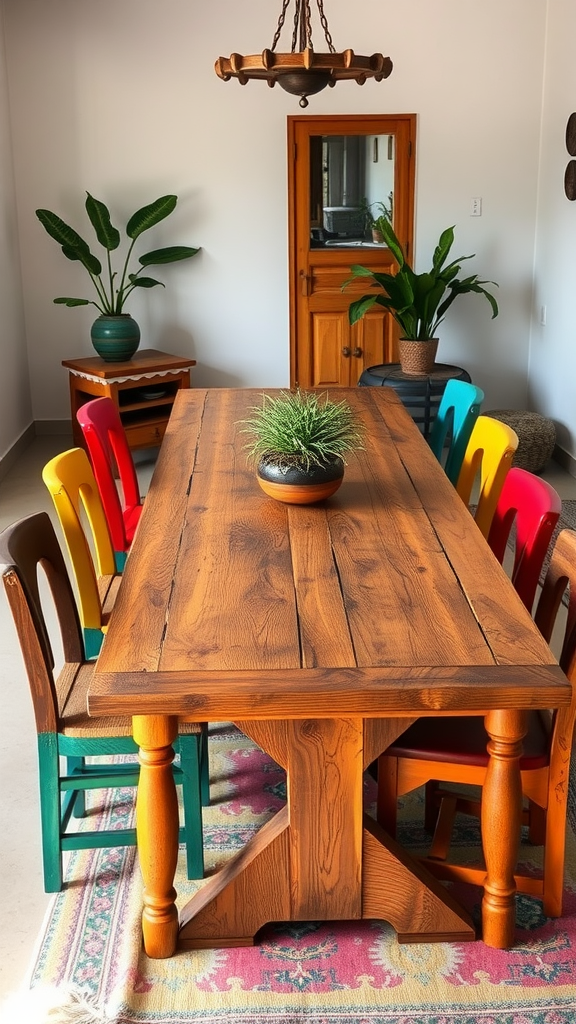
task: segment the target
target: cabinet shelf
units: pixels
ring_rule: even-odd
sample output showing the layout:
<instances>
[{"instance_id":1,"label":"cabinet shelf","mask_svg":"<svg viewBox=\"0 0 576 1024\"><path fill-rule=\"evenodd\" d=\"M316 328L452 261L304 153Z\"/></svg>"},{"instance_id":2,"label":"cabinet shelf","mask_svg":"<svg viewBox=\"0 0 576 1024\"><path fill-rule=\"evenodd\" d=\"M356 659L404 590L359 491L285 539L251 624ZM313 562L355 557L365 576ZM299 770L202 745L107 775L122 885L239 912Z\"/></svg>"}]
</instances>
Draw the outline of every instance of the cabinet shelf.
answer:
<instances>
[{"instance_id":1,"label":"cabinet shelf","mask_svg":"<svg viewBox=\"0 0 576 1024\"><path fill-rule=\"evenodd\" d=\"M76 417L77 410L87 402L98 397L109 397L117 406L131 449L154 447L160 444L170 416L175 398L179 390L190 386L190 367L195 365L195 361L155 350L142 350L137 352L131 360L121 363L108 363L97 357L63 361L63 365L69 369L69 376L72 424L75 444L84 447L83 436Z\"/></svg>"}]
</instances>

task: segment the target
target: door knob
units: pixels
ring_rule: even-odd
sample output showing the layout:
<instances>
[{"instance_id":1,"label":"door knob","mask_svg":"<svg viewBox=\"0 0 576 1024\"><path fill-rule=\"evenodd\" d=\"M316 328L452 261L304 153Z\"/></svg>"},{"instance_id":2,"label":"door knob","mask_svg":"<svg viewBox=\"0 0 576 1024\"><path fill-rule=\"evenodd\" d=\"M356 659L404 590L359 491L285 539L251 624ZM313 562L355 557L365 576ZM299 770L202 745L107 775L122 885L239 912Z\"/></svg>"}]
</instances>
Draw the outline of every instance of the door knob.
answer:
<instances>
[{"instance_id":1,"label":"door knob","mask_svg":"<svg viewBox=\"0 0 576 1024\"><path fill-rule=\"evenodd\" d=\"M301 295L305 297L310 294L310 278L305 270L300 270L299 274L301 286Z\"/></svg>"},{"instance_id":2,"label":"door knob","mask_svg":"<svg viewBox=\"0 0 576 1024\"><path fill-rule=\"evenodd\" d=\"M357 358L361 356L362 354L362 350L360 347L356 346L353 350L352 355Z\"/></svg>"},{"instance_id":3,"label":"door knob","mask_svg":"<svg viewBox=\"0 0 576 1024\"><path fill-rule=\"evenodd\" d=\"M346 346L345 345L342 349L342 355L347 358L351 355L351 351L350 347Z\"/></svg>"}]
</instances>

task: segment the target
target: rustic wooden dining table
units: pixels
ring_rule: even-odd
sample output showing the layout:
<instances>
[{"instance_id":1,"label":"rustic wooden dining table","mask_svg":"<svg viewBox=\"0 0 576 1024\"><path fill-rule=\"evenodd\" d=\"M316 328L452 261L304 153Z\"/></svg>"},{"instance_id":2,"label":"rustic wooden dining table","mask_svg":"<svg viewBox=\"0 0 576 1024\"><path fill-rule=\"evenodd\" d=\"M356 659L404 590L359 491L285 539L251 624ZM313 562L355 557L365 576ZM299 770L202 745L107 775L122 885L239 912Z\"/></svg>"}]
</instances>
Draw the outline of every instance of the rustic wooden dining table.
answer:
<instances>
[{"instance_id":1,"label":"rustic wooden dining table","mask_svg":"<svg viewBox=\"0 0 576 1024\"><path fill-rule=\"evenodd\" d=\"M393 925L401 942L475 939L474 923L446 888L363 812L363 771L418 716L484 714L491 757L483 793L482 830L486 869L482 907L482 938L488 945L504 948L513 943L515 910L514 872L520 837L521 787L518 763L527 709L568 705L571 687L462 502L395 393L388 388L352 388L335 391L331 397L348 402L365 425L364 448L349 457L342 486L330 499L313 506L290 506L265 497L246 458L245 419L261 401L261 392L245 389L195 389L178 393L88 697L90 715L132 714L134 736L140 748L141 772L137 801L138 848L144 883L143 936L150 957L168 957L181 948L251 944L261 926L271 921L384 919ZM171 767L179 717L197 721L232 721L287 771L287 803L244 848L206 881L178 915L173 884L178 853L178 807Z\"/></svg>"}]
</instances>

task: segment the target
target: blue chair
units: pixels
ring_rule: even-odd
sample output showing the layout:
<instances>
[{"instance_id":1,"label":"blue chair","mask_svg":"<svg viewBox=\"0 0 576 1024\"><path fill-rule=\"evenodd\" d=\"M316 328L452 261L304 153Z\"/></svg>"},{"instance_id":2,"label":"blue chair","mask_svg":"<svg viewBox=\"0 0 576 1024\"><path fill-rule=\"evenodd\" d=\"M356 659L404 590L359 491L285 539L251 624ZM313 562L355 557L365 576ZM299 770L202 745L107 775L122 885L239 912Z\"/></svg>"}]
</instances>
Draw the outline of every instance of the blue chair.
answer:
<instances>
[{"instance_id":1,"label":"blue chair","mask_svg":"<svg viewBox=\"0 0 576 1024\"><path fill-rule=\"evenodd\" d=\"M429 444L437 459L441 461L446 440L450 439L444 469L451 482L455 487L458 478L470 436L480 412L480 407L484 397L484 392L473 384L458 380L452 379L447 382L429 438Z\"/></svg>"}]
</instances>

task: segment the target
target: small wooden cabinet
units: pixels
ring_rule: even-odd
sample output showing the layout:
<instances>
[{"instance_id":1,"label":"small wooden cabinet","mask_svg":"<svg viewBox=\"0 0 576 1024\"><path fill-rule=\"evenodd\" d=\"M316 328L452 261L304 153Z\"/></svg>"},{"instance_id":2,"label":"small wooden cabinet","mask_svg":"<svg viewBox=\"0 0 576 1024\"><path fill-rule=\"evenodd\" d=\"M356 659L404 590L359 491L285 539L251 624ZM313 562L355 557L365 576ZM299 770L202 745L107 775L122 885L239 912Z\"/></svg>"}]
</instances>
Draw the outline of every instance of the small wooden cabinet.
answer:
<instances>
[{"instance_id":1,"label":"small wooden cabinet","mask_svg":"<svg viewBox=\"0 0 576 1024\"><path fill-rule=\"evenodd\" d=\"M73 435L76 446L83 446L83 436L76 417L77 410L85 403L97 397L110 397L119 410L130 447L136 449L160 446L177 392L181 389L190 387L190 368L196 364L195 360L173 355L153 349L137 350L130 360L123 362L107 362L96 356L63 361L62 365L69 370L70 399Z\"/></svg>"}]
</instances>

